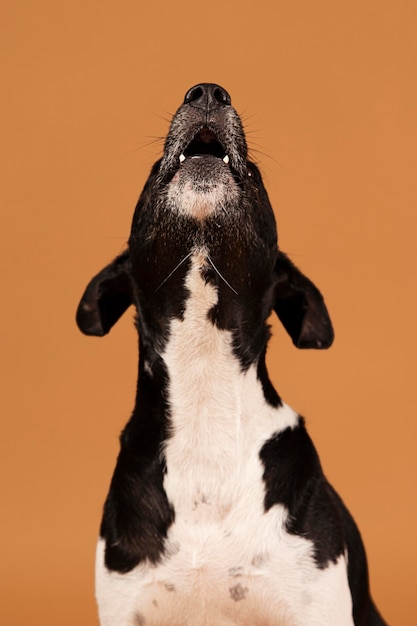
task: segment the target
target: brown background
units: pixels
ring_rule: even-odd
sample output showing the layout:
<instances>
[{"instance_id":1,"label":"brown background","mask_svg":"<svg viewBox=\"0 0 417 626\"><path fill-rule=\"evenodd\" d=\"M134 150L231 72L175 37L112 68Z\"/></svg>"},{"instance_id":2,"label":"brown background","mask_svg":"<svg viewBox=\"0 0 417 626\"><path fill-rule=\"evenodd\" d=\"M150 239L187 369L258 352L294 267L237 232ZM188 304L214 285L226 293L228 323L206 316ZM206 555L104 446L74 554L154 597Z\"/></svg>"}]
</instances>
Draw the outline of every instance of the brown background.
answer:
<instances>
[{"instance_id":1,"label":"brown background","mask_svg":"<svg viewBox=\"0 0 417 626\"><path fill-rule=\"evenodd\" d=\"M325 293L336 331L336 341L330 352L298 352L277 324L268 357L273 379L285 401L306 416L326 471L354 513L368 548L373 594L391 626L416 625L415 595L417 548L416 466L416 265L417 25L415 0L336 0L171 2L120 0L25 1L3 0L0 30L2 72L1 195L1 438L0 622L8 626L93 626L97 624L93 590L94 549L101 509L117 452L117 437L132 408L136 374L136 341L130 312L104 340L86 338L78 332L73 319L78 299L91 276L121 250L127 238L134 204L153 161L160 153L168 121L190 86L203 80L225 85L245 123L253 157L260 164L278 220L281 246Z\"/></svg>"}]
</instances>

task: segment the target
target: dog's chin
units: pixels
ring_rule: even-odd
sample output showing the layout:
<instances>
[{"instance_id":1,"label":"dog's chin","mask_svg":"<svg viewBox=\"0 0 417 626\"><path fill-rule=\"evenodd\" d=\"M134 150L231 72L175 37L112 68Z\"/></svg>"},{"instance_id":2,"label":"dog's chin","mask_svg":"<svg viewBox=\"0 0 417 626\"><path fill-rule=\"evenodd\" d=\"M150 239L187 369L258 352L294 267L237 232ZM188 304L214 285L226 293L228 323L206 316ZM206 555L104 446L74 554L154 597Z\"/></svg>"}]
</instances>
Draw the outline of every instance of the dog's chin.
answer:
<instances>
[{"instance_id":1,"label":"dog's chin","mask_svg":"<svg viewBox=\"0 0 417 626\"><path fill-rule=\"evenodd\" d=\"M168 195L169 203L172 209L200 220L216 213L226 211L235 204L239 196L239 187L228 164L221 158L211 155L195 155L186 158L180 165L168 186Z\"/></svg>"}]
</instances>

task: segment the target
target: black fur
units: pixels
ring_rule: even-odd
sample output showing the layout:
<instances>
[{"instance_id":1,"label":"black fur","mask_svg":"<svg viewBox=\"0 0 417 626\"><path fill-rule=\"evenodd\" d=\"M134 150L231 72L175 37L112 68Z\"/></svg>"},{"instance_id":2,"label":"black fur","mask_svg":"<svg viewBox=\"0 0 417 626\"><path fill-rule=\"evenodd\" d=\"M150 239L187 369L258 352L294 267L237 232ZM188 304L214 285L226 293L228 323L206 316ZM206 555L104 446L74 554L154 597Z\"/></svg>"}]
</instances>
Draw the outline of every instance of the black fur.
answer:
<instances>
[{"instance_id":1,"label":"black fur","mask_svg":"<svg viewBox=\"0 0 417 626\"><path fill-rule=\"evenodd\" d=\"M164 543L168 528L175 518L174 512L169 504L162 485L165 466L160 454L160 445L168 436L167 429L169 412L166 400L167 377L164 366L160 359L155 359L152 365L152 377L145 371L141 372L139 379L136 404L134 413L123 432L120 439L121 448L105 505L100 534L106 541L105 564L110 569L125 573L129 571L141 561L147 559L153 563L157 563L163 553Z\"/></svg>"}]
</instances>

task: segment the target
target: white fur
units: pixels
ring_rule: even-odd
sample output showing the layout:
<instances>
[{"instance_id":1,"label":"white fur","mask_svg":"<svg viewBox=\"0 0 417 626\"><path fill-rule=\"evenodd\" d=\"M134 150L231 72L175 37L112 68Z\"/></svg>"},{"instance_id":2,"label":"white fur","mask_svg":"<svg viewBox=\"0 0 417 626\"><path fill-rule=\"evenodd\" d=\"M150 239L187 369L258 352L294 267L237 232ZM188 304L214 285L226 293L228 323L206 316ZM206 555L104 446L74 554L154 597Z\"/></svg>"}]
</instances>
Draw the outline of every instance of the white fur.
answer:
<instances>
[{"instance_id":1,"label":"white fur","mask_svg":"<svg viewBox=\"0 0 417 626\"><path fill-rule=\"evenodd\" d=\"M193 158L190 158L186 165L182 165L174 176L168 187L168 195L169 205L172 211L176 211L180 214L191 216L199 220L202 220L212 213L223 211L230 204L234 204L238 197L239 192L235 181L227 165L220 162L216 166L218 170L216 177L210 177L210 181L206 183L204 191L201 187L196 187L194 177L190 177L188 172L192 165Z\"/></svg>"},{"instance_id":2,"label":"white fur","mask_svg":"<svg viewBox=\"0 0 417 626\"><path fill-rule=\"evenodd\" d=\"M276 409L266 403L255 365L243 374L231 348L231 334L215 327L207 318L207 312L217 301L217 291L201 278L200 271L206 260L203 253L195 255L186 281L190 293L183 320L174 320L171 325L169 342L163 355L169 371L169 398L173 430L164 450L168 470L164 482L165 491L175 511L175 520L168 533L165 558L156 567L143 563L125 575L107 571L103 564L103 540L99 542L97 553L97 591L101 626L289 626L353 626L352 609L344 557L322 571L315 565L312 542L288 533L284 529L288 511L278 504L265 513L264 498L263 467L258 454L263 444L275 433L298 424L298 415L285 405Z\"/></svg>"}]
</instances>

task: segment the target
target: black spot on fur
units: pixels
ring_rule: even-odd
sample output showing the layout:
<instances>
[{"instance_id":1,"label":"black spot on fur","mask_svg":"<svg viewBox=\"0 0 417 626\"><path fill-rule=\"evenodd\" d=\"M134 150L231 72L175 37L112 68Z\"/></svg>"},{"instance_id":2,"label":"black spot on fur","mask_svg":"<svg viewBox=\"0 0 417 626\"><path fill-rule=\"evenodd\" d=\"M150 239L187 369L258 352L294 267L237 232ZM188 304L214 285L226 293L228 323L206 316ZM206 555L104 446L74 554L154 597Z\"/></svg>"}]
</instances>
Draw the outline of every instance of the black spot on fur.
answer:
<instances>
[{"instance_id":1,"label":"black spot on fur","mask_svg":"<svg viewBox=\"0 0 417 626\"><path fill-rule=\"evenodd\" d=\"M144 616L142 614L138 613L137 613L135 617L134 626L145 626L146 624L146 620Z\"/></svg>"},{"instance_id":2,"label":"black spot on fur","mask_svg":"<svg viewBox=\"0 0 417 626\"><path fill-rule=\"evenodd\" d=\"M243 586L243 585L239 583L228 589L229 590L230 596L236 603L245 599L248 592L248 588Z\"/></svg>"},{"instance_id":3,"label":"black spot on fur","mask_svg":"<svg viewBox=\"0 0 417 626\"><path fill-rule=\"evenodd\" d=\"M301 419L299 425L293 429L288 428L264 444L259 455L265 467L264 478L266 488L265 501L265 509L269 510L274 504L283 504L288 510L287 531L305 537L313 542L315 559L319 567L324 568L331 562L336 562L338 557L344 552L345 546L343 526L337 506L332 497L332 492L323 474L317 453Z\"/></svg>"},{"instance_id":4,"label":"black spot on fur","mask_svg":"<svg viewBox=\"0 0 417 626\"><path fill-rule=\"evenodd\" d=\"M138 385L137 400L134 413L121 436L121 449L118 459L105 505L100 534L106 541L105 564L109 569L126 573L144 559L157 564L164 551L164 544L168 529L174 520L174 512L168 502L163 486L163 479L165 468L160 452L160 442L167 438L169 413L166 401L167 374L161 362L155 360L152 367L152 375L144 373Z\"/></svg>"}]
</instances>

